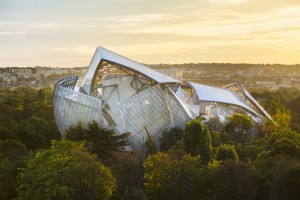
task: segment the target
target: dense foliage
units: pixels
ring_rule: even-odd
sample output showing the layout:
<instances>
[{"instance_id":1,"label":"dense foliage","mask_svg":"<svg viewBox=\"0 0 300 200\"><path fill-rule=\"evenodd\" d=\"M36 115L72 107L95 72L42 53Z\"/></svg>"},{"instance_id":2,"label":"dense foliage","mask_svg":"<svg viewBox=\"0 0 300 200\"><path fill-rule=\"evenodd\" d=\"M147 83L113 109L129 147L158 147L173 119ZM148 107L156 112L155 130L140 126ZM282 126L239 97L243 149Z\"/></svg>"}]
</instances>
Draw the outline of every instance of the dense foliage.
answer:
<instances>
[{"instance_id":1,"label":"dense foliage","mask_svg":"<svg viewBox=\"0 0 300 200\"><path fill-rule=\"evenodd\" d=\"M185 151L193 156L200 155L200 158L203 163L207 163L212 160L211 159L212 155L211 138L209 131L206 125L202 124L198 118L187 123L185 127L183 141L183 146Z\"/></svg>"},{"instance_id":2,"label":"dense foliage","mask_svg":"<svg viewBox=\"0 0 300 200\"><path fill-rule=\"evenodd\" d=\"M216 160L220 161L231 160L238 160L238 155L236 151L234 146L233 145L229 145L225 144L224 145L220 145L217 149L216 156Z\"/></svg>"},{"instance_id":3,"label":"dense foliage","mask_svg":"<svg viewBox=\"0 0 300 200\"><path fill-rule=\"evenodd\" d=\"M213 199L217 200L252 199L296 200L300 198L300 91L283 89L278 91L272 92L267 91L253 94L271 115L275 122L266 120L263 124L253 123L249 117L239 114L229 116L224 123L216 117L204 122L201 118L188 122L183 130L177 127L160 134L160 144L156 144L152 138L148 137L144 148L139 151L124 151L128 143L129 133L118 135L113 131L104 129L94 122L87 125L81 123L69 128L66 134L67 140L62 140L54 122L52 102L53 92L52 88L45 88L38 90L27 87L21 87L14 90L0 90L0 199L124 199ZM148 133L146 128L143 134Z\"/></svg>"},{"instance_id":4,"label":"dense foliage","mask_svg":"<svg viewBox=\"0 0 300 200\"><path fill-rule=\"evenodd\" d=\"M31 159L26 163L26 167L22 169L18 176L18 186L17 190L19 195L18 198L26 200L49 199L65 200L68 199L76 199L80 200L85 199L109 199L116 187L115 181L109 169L107 168L96 159L96 156L88 152L86 148L83 147L83 143L77 143L66 140L62 140L59 142L53 142L50 149L43 150L39 152Z\"/></svg>"},{"instance_id":5,"label":"dense foliage","mask_svg":"<svg viewBox=\"0 0 300 200\"><path fill-rule=\"evenodd\" d=\"M250 117L244 114L234 114L236 115L229 116L227 117L227 121L224 127L224 131L228 134L230 139L235 143L233 144L241 144L243 145L251 140L251 132L250 132L254 125L254 124Z\"/></svg>"},{"instance_id":6,"label":"dense foliage","mask_svg":"<svg viewBox=\"0 0 300 200\"><path fill-rule=\"evenodd\" d=\"M124 148L128 143L128 139L129 133L125 133L120 135L115 135L114 131L105 129L101 127L94 121L93 121L86 126L85 128L80 121L76 126L72 126L67 129L65 133L66 134L65 138L69 140L78 141L86 141L86 146L90 151L98 156L98 158L104 161L110 158L113 152L120 150L124 150Z\"/></svg>"}]
</instances>

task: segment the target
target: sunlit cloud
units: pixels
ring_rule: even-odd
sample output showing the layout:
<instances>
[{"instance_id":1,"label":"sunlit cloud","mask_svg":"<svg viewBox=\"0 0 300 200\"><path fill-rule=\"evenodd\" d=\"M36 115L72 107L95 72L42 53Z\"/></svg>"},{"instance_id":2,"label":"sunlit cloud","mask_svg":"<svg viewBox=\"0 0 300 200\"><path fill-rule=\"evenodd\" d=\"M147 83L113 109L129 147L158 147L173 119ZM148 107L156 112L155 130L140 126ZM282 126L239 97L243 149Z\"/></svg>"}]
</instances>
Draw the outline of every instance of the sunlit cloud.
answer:
<instances>
[{"instance_id":1,"label":"sunlit cloud","mask_svg":"<svg viewBox=\"0 0 300 200\"><path fill-rule=\"evenodd\" d=\"M60 47L56 47L52 48L53 51L62 52L70 52L77 53L82 55L83 54L90 55L90 52L95 49L95 46L83 45L79 46L73 46L68 48Z\"/></svg>"},{"instance_id":2,"label":"sunlit cloud","mask_svg":"<svg viewBox=\"0 0 300 200\"><path fill-rule=\"evenodd\" d=\"M184 2L179 0L171 0L161 1L157 0L142 2L135 0L119 1L113 0L109 3L92 0L89 6L80 0L70 4L71 0L61 1L59 8L56 3L44 2L35 7L30 4L20 3L11 7L7 6L7 10L0 9L0 40L2 48L0 54L1 65L12 65L16 66L23 62L34 65L34 61L43 62L47 65L60 66L83 66L88 64L98 44L102 46L141 62L151 63L212 62L240 62L299 63L300 41L300 0L280 0L276 1L270 0L189 0ZM24 55L17 54L17 52L25 52ZM50 12L51 7L57 9ZM28 1L34 5L34 0ZM19 60L13 59L15 57L21 58ZM23 5L25 9L21 9Z\"/></svg>"},{"instance_id":3,"label":"sunlit cloud","mask_svg":"<svg viewBox=\"0 0 300 200\"><path fill-rule=\"evenodd\" d=\"M249 0L208 0L213 3L226 4L238 4L245 3Z\"/></svg>"},{"instance_id":4,"label":"sunlit cloud","mask_svg":"<svg viewBox=\"0 0 300 200\"><path fill-rule=\"evenodd\" d=\"M27 34L27 32L21 31L0 31L0 35L20 35Z\"/></svg>"}]
</instances>

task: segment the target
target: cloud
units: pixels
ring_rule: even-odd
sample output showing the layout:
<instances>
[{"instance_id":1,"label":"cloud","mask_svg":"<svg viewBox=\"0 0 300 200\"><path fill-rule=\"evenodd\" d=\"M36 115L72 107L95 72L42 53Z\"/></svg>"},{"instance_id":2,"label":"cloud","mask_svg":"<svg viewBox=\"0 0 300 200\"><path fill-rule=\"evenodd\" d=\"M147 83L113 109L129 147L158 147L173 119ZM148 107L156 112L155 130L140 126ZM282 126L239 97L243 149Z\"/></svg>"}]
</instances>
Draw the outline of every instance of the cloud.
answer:
<instances>
[{"instance_id":1,"label":"cloud","mask_svg":"<svg viewBox=\"0 0 300 200\"><path fill-rule=\"evenodd\" d=\"M210 2L220 4L240 4L248 2L248 0L209 0Z\"/></svg>"},{"instance_id":2,"label":"cloud","mask_svg":"<svg viewBox=\"0 0 300 200\"><path fill-rule=\"evenodd\" d=\"M194 0L170 0L160 1L114 0L107 2L92 0L88 4L81 0L75 1L67 0L62 2L55 0L50 2L29 0L29 3L12 0L0 9L0 41L1 45L0 60L5 63L8 59L6 55L18 57L23 61L44 58L45 65L64 63L68 65L87 65L97 45L106 47L126 56L131 56L139 61L155 63L160 62L180 62L214 61L226 61L225 56L221 55L223 50L226 55L232 57L231 61L255 59L263 60L263 53L275 59L280 58L284 62L289 59L298 60L289 55L286 60L278 53L294 55L296 50L300 51L300 0L294 0ZM31 51L21 58L18 52L26 52L26 48ZM259 49L259 55L255 55L255 48ZM269 52L276 54L277 58L270 56ZM233 58L235 53L240 58ZM247 53L252 53L248 58Z\"/></svg>"},{"instance_id":3,"label":"cloud","mask_svg":"<svg viewBox=\"0 0 300 200\"><path fill-rule=\"evenodd\" d=\"M7 35L5 36L18 35L22 35L27 34L27 32L21 31L0 31L0 35L5 35L3 36Z\"/></svg>"},{"instance_id":4,"label":"cloud","mask_svg":"<svg viewBox=\"0 0 300 200\"><path fill-rule=\"evenodd\" d=\"M65 53L71 53L69 52L82 55L90 55L93 50L95 50L96 47L95 46L87 45L80 45L78 46L71 46L67 48L65 47L56 47L52 48L52 52L53 51Z\"/></svg>"}]
</instances>

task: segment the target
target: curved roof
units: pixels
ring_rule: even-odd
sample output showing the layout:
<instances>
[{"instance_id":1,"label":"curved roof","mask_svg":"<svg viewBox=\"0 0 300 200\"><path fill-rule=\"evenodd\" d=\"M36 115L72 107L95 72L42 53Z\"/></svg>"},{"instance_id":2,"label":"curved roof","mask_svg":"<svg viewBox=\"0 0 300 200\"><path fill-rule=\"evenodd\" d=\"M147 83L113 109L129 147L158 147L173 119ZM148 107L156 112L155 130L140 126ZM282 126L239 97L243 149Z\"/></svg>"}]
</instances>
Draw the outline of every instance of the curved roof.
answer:
<instances>
[{"instance_id":1,"label":"curved roof","mask_svg":"<svg viewBox=\"0 0 300 200\"><path fill-rule=\"evenodd\" d=\"M245 98L252 103L255 108L256 106L256 108L259 112L270 120L272 121L273 120L272 118L265 110L252 96L244 87L242 84L236 83L232 83L228 85L224 87L224 88L237 92L239 96L241 96ZM237 91L239 90L240 92Z\"/></svg>"},{"instance_id":2,"label":"curved roof","mask_svg":"<svg viewBox=\"0 0 300 200\"><path fill-rule=\"evenodd\" d=\"M230 104L240 106L257 115L259 115L247 102L236 93L235 92L228 89L204 85L191 82L185 82L189 85L195 90L197 97L199 101L203 101L216 102Z\"/></svg>"},{"instance_id":3,"label":"curved roof","mask_svg":"<svg viewBox=\"0 0 300 200\"><path fill-rule=\"evenodd\" d=\"M90 93L90 87L92 83L92 80L96 72L101 61L106 61L117 64L126 68L132 70L141 74L157 82L158 83L180 83L182 82L178 80L152 69L142 64L125 57L99 46L97 48L92 60L86 73L83 79L81 86L85 89L88 94Z\"/></svg>"}]
</instances>

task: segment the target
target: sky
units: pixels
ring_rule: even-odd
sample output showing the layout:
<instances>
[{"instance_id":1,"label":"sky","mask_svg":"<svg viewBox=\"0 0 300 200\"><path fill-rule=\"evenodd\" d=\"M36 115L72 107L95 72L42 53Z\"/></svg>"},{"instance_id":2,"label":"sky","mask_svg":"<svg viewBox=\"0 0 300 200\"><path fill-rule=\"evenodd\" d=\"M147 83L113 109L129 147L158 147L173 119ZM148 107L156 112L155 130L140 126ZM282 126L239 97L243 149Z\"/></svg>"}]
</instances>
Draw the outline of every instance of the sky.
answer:
<instances>
[{"instance_id":1,"label":"sky","mask_svg":"<svg viewBox=\"0 0 300 200\"><path fill-rule=\"evenodd\" d=\"M300 0L143 0L14 0L0 0L0 67L15 66L19 67L36 66L67 67L88 66L97 47L100 46L142 63L150 64L203 63L209 62L224 63L263 63L300 64Z\"/></svg>"}]
</instances>

